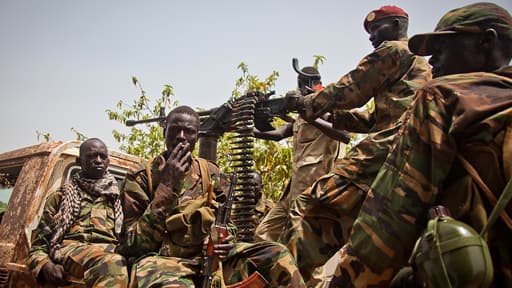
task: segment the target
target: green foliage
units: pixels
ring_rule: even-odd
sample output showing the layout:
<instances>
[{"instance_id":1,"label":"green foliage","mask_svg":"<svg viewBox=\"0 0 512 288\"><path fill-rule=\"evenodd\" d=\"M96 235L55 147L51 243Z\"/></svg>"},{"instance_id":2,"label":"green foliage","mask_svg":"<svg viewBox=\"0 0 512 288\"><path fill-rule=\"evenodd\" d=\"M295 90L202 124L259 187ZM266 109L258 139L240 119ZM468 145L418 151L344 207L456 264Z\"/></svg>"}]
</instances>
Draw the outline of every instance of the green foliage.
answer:
<instances>
[{"instance_id":1,"label":"green foliage","mask_svg":"<svg viewBox=\"0 0 512 288\"><path fill-rule=\"evenodd\" d=\"M45 132L41 132L37 130L36 131L37 137L37 141L44 142L48 142L52 141L52 140L51 136L49 132L43 133Z\"/></svg>"},{"instance_id":2,"label":"green foliage","mask_svg":"<svg viewBox=\"0 0 512 288\"><path fill-rule=\"evenodd\" d=\"M80 132L73 127L72 126L71 131L75 133L76 139L76 140L83 141L87 140L89 138L86 135Z\"/></svg>"},{"instance_id":3,"label":"green foliage","mask_svg":"<svg viewBox=\"0 0 512 288\"><path fill-rule=\"evenodd\" d=\"M325 56L317 55L313 55L314 59L313 67L317 69L318 69L319 64L323 64L324 60L326 60L326 57Z\"/></svg>"},{"instance_id":4,"label":"green foliage","mask_svg":"<svg viewBox=\"0 0 512 288\"><path fill-rule=\"evenodd\" d=\"M271 91L275 84L279 76L279 72L273 71L264 81L260 81L257 76L250 74L248 69L248 65L242 62L236 67L242 71L242 76L236 80L235 88L232 92L232 97L236 98L242 95L247 92L252 91L262 91L263 93L267 93Z\"/></svg>"},{"instance_id":5,"label":"green foliage","mask_svg":"<svg viewBox=\"0 0 512 288\"><path fill-rule=\"evenodd\" d=\"M135 76L132 76L132 84L138 88L140 95L132 104L128 104L121 100L117 103L115 110L106 109L107 114L109 119L119 122L125 126L127 120L145 120L167 115L161 115L162 108L168 111L177 105L177 101L171 101L171 97L174 96L173 87L167 84L165 85L160 98L156 99L154 105L147 95L141 84ZM165 149L164 144L163 128L159 124L163 123L151 122L141 124L131 127L129 133L124 133L117 130L112 131L113 137L120 144L119 149L127 153L139 156L148 159L154 157L160 153Z\"/></svg>"}]
</instances>

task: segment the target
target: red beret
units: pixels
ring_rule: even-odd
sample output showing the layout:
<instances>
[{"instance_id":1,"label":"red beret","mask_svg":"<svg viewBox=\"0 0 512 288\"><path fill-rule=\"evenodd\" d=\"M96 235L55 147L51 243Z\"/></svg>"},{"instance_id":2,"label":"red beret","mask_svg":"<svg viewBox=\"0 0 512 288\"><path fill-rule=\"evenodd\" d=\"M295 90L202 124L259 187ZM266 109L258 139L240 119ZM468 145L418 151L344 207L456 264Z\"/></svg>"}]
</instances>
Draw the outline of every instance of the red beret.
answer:
<instances>
[{"instance_id":1,"label":"red beret","mask_svg":"<svg viewBox=\"0 0 512 288\"><path fill-rule=\"evenodd\" d=\"M408 18L408 14L402 9L396 6L382 6L382 7L376 10L371 11L366 17L364 22L364 26L365 30L369 33L369 28L374 22L383 18L394 16L396 16Z\"/></svg>"}]
</instances>

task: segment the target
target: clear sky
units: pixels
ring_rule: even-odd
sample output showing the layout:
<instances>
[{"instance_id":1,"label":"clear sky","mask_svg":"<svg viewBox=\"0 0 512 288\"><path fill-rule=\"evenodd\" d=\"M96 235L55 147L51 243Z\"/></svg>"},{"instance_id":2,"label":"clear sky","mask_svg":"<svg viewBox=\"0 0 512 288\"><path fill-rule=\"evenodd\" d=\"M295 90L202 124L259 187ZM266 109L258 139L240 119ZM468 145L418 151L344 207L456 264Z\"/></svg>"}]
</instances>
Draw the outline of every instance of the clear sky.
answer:
<instances>
[{"instance_id":1,"label":"clear sky","mask_svg":"<svg viewBox=\"0 0 512 288\"><path fill-rule=\"evenodd\" d=\"M319 67L325 84L333 82L356 65L372 48L362 24L368 12L383 5L398 5L408 12L410 18L409 35L432 31L442 15L448 10L477 1L447 0L360 1L324 0L309 1L301 0L236 0L172 1L94 0L82 1L60 0L0 0L0 136L0 152L38 143L36 131L50 134L53 140L74 140L72 127L89 137L100 137L112 148L118 147L111 135L112 129L127 131L121 124L108 120L105 109L113 109L119 100L131 103L140 94L130 81L132 76L137 76L149 96L156 98L160 96L164 84L172 84L179 104L208 109L220 105L228 99L241 72L236 68L243 60L249 67L250 73L265 77L275 70L280 73L275 90L281 95L295 87L296 75L291 66L291 57L297 57L301 66L312 64L314 54L325 56L327 61ZM494 1L512 12L512 0Z\"/></svg>"}]
</instances>

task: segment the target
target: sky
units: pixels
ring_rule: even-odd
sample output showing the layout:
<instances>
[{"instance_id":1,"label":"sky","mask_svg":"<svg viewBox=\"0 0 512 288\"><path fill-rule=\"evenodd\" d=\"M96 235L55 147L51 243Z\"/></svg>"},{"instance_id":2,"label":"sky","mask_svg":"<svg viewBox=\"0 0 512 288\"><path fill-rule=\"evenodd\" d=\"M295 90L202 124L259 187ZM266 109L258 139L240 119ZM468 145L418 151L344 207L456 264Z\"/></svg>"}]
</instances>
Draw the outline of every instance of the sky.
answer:
<instances>
[{"instance_id":1,"label":"sky","mask_svg":"<svg viewBox=\"0 0 512 288\"><path fill-rule=\"evenodd\" d=\"M182 105L206 109L216 107L228 100L237 80L242 74L237 67L242 61L248 65L250 73L264 79L274 71L280 72L275 88L277 96L295 88L296 75L291 66L291 58L298 57L300 66L311 65L316 54L327 58L319 67L324 84L334 82L355 67L361 58L373 50L363 26L363 21L368 12L383 5L398 5L409 14L409 35L432 31L442 15L450 10L477 1L449 0L398 0L394 1L298 0L214 0L163 1L103 0L74 1L70 0L0 0L0 153L39 143L37 131L50 134L51 139L66 141L76 139L72 128L89 137L100 137L111 148L117 149L119 145L112 136L112 129L127 133L128 128L108 119L105 109L113 109L120 100L131 104L139 95L139 90L132 84L131 77L136 75L150 99L157 99L166 84L173 85L176 100ZM493 1L512 12L512 0Z\"/></svg>"}]
</instances>

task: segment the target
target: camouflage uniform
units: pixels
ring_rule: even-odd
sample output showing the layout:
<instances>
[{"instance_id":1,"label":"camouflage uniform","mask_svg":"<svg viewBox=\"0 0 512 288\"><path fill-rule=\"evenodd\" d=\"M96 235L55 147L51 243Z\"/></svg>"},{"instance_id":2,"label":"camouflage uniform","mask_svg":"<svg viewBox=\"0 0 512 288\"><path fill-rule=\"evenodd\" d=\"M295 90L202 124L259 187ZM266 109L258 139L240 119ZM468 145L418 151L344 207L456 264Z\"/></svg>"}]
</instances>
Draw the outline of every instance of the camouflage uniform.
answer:
<instances>
[{"instance_id":1,"label":"camouflage uniform","mask_svg":"<svg viewBox=\"0 0 512 288\"><path fill-rule=\"evenodd\" d=\"M419 90L410 112L406 113L407 121L398 134L389 155L373 183L356 221L349 241L342 250L342 260L335 273L333 284L337 287L363 287L376 285L385 286L399 267L406 264L414 243L426 225L428 208L436 204L442 204L450 209L454 217L468 223L480 232L492 208L486 196L479 191L466 171L457 159L457 154L461 155L477 169L480 176L495 195L499 195L512 175L512 125L512 66L491 73L479 72L438 77ZM494 264L496 287L512 287L512 250L510 244L512 230L506 227L502 220L497 220L487 236ZM506 209L509 215L512 211L512 203Z\"/></svg>"},{"instance_id":2,"label":"camouflage uniform","mask_svg":"<svg viewBox=\"0 0 512 288\"><path fill-rule=\"evenodd\" d=\"M266 198L264 194L262 193L260 198L256 204L255 207L256 227L262 221L267 214L271 211L275 204L272 200Z\"/></svg>"},{"instance_id":3,"label":"camouflage uniform","mask_svg":"<svg viewBox=\"0 0 512 288\"><path fill-rule=\"evenodd\" d=\"M337 161L334 169L328 174L320 178L292 203L290 214L291 218L284 243L288 243L288 248L296 258L301 272L307 282L313 268L322 265L345 243L360 206L373 179L376 175L388 152L392 138L400 124L399 118L407 108L417 88L431 78L430 68L424 58L415 56L409 51L406 38L399 41L385 41L370 54L361 60L357 68L345 75L337 82L328 86L322 91L306 96L304 118L315 118L327 112L333 112L333 128L355 132L370 133L367 137L353 147L345 157ZM367 118L344 110L362 106L374 97L375 109Z\"/></svg>"},{"instance_id":4,"label":"camouflage uniform","mask_svg":"<svg viewBox=\"0 0 512 288\"><path fill-rule=\"evenodd\" d=\"M199 167L198 159L194 158L192 165L181 185L181 189L175 207L170 207L165 215L158 215L153 212L149 204L153 196L150 192L158 189L159 179L158 162L154 162L151 169L153 189L148 189L148 179L146 169L127 176L122 192L127 231L126 243L122 250L136 253L129 256L141 257L133 266L131 287L177 287L193 287L200 284L201 269L202 243L214 219L213 209L200 203L206 199ZM237 243L234 250L222 264L224 278L227 284L239 281L257 269L269 283L270 287L304 287L304 283L293 258L284 246L276 243L263 242L258 244L242 243ZM190 222L190 229L182 230L169 223L178 223L180 219L192 219L189 209L192 214L199 210L202 216ZM208 170L210 174L210 179L216 183L220 183L220 173L218 167L212 163L208 161ZM223 185L216 185L214 191L218 201L223 195ZM190 205L197 205L197 208L190 209Z\"/></svg>"},{"instance_id":5,"label":"camouflage uniform","mask_svg":"<svg viewBox=\"0 0 512 288\"><path fill-rule=\"evenodd\" d=\"M92 196L89 192L81 190L81 208L79 217L64 236L60 250L64 262L59 264L63 265L64 269L77 278L83 278L88 287L128 287L128 275L125 258L114 251L119 241L114 233L115 219L112 201L104 196ZM50 261L48 253L51 234L54 228L53 219L59 208L63 195L61 190L51 193L48 198L38 227L33 231L31 249L28 256L27 265L36 279L44 265Z\"/></svg>"},{"instance_id":6,"label":"camouflage uniform","mask_svg":"<svg viewBox=\"0 0 512 288\"><path fill-rule=\"evenodd\" d=\"M299 116L295 121L293 125L293 149L294 153L292 165L292 177L285 192L267 216L263 220L257 228L256 232L256 238L260 240L274 241L278 241L283 234L284 228L288 221L289 215L290 203L307 188L312 185L315 180L321 176L327 174L331 169L338 152L339 146L339 142L329 137L317 128L310 124Z\"/></svg>"}]
</instances>

